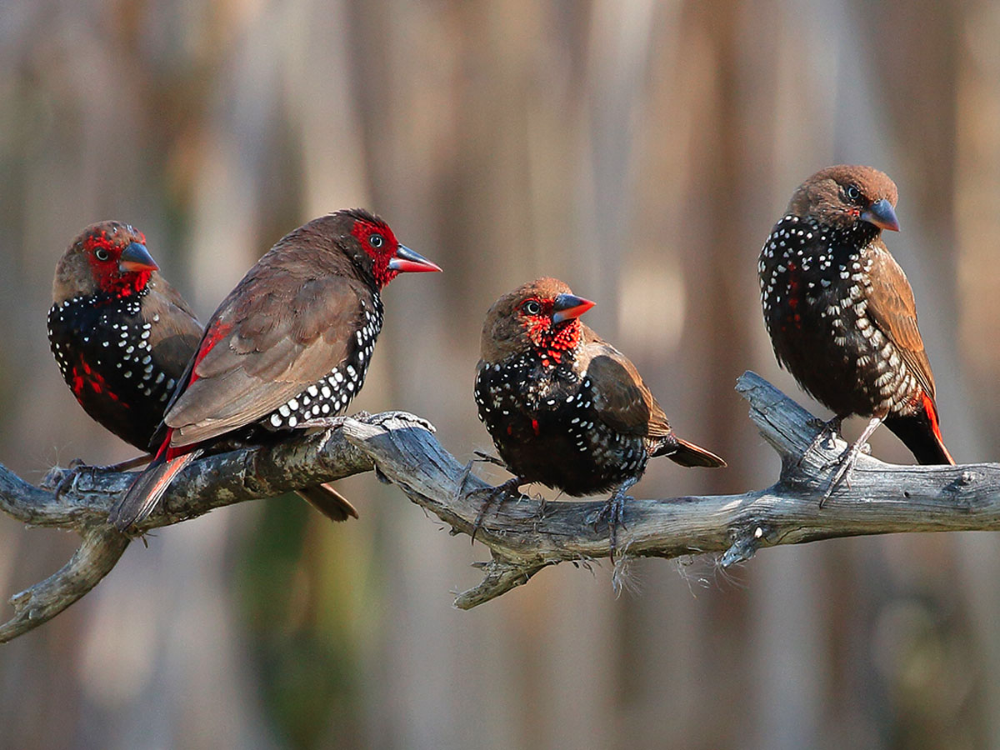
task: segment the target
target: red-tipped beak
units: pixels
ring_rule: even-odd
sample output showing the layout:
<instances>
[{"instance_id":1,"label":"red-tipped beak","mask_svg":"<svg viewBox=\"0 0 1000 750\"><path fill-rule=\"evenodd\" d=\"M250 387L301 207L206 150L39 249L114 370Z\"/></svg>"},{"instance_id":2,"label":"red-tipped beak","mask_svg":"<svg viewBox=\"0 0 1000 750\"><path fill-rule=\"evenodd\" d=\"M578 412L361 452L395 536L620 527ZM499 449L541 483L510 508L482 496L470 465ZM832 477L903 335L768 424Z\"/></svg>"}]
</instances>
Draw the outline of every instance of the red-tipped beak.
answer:
<instances>
[{"instance_id":1,"label":"red-tipped beak","mask_svg":"<svg viewBox=\"0 0 1000 750\"><path fill-rule=\"evenodd\" d=\"M556 297L554 301L553 310L556 311L552 318L553 322L558 324L568 320L577 318L593 307L596 303L587 299L570 294L561 294Z\"/></svg>"},{"instance_id":2,"label":"red-tipped beak","mask_svg":"<svg viewBox=\"0 0 1000 750\"><path fill-rule=\"evenodd\" d=\"M442 272L441 268L414 251L403 245L399 245L395 254L389 261L388 268L399 272Z\"/></svg>"},{"instance_id":3,"label":"red-tipped beak","mask_svg":"<svg viewBox=\"0 0 1000 750\"><path fill-rule=\"evenodd\" d=\"M900 227L894 209L887 199L881 199L871 204L868 209L862 212L859 218L885 230L895 231L899 231Z\"/></svg>"},{"instance_id":4,"label":"red-tipped beak","mask_svg":"<svg viewBox=\"0 0 1000 750\"><path fill-rule=\"evenodd\" d=\"M158 266L149 253L143 244L132 242L123 251L119 259L119 269L123 272L154 271L158 270Z\"/></svg>"}]
</instances>

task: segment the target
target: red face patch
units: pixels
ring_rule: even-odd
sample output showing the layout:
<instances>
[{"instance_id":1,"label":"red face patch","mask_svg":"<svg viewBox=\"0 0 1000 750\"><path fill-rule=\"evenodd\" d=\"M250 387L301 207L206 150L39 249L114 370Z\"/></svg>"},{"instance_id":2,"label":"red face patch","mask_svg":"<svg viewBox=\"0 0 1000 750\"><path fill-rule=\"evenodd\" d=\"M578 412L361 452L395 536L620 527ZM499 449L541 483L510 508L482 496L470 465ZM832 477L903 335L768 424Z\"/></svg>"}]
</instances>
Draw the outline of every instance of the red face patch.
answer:
<instances>
[{"instance_id":1,"label":"red face patch","mask_svg":"<svg viewBox=\"0 0 1000 750\"><path fill-rule=\"evenodd\" d=\"M357 219L352 228L351 233L359 242L364 250L373 260L373 275L380 288L387 284L398 275L398 271L389 268L389 263L398 250L398 242L390 228L383 222Z\"/></svg>"},{"instance_id":2,"label":"red face patch","mask_svg":"<svg viewBox=\"0 0 1000 750\"><path fill-rule=\"evenodd\" d=\"M140 231L130 235L125 234L109 236L106 230L100 229L86 237L83 246L95 280L100 290L114 297L126 297L137 293L144 289L148 283L152 272L148 270L123 272L119 266L122 251L133 241L145 244L145 237Z\"/></svg>"},{"instance_id":3,"label":"red face patch","mask_svg":"<svg viewBox=\"0 0 1000 750\"><path fill-rule=\"evenodd\" d=\"M560 363L564 354L578 346L582 330L581 323L576 317L558 324L553 322L554 300L533 297L523 301L517 308L518 315L530 341L542 360L543 365L550 366Z\"/></svg>"}]
</instances>

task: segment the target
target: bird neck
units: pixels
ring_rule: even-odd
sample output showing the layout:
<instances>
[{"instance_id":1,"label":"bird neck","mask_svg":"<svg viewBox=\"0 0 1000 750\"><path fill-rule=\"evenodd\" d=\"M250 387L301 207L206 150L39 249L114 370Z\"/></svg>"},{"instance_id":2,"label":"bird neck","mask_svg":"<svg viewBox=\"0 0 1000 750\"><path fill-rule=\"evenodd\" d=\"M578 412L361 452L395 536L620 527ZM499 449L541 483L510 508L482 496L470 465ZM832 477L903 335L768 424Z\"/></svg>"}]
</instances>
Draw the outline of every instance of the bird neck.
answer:
<instances>
[{"instance_id":1,"label":"bird neck","mask_svg":"<svg viewBox=\"0 0 1000 750\"><path fill-rule=\"evenodd\" d=\"M554 327L545 322L532 325L528 330L528 337L532 344L534 353L541 361L544 366L555 366L561 364L567 356L571 356L580 343L582 332L582 327L579 321L575 319L563 325Z\"/></svg>"},{"instance_id":2,"label":"bird neck","mask_svg":"<svg viewBox=\"0 0 1000 750\"><path fill-rule=\"evenodd\" d=\"M108 275L99 279L99 289L97 297L111 300L144 295L148 292L148 285L151 278L152 270L131 272L122 274Z\"/></svg>"},{"instance_id":3,"label":"bird neck","mask_svg":"<svg viewBox=\"0 0 1000 750\"><path fill-rule=\"evenodd\" d=\"M864 248L879 238L882 230L878 227L866 221L858 220L846 228L832 227L826 229L832 246L842 245L853 248Z\"/></svg>"}]
</instances>

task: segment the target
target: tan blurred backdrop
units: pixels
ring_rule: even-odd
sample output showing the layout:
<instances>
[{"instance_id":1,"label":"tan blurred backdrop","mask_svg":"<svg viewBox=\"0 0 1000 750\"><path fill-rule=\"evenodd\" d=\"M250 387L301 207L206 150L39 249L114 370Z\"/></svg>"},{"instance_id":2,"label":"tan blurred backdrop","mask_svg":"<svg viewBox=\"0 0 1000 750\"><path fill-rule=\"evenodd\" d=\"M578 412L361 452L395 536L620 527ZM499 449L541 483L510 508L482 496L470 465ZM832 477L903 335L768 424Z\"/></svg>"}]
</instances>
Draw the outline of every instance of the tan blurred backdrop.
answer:
<instances>
[{"instance_id":1,"label":"tan blurred backdrop","mask_svg":"<svg viewBox=\"0 0 1000 750\"><path fill-rule=\"evenodd\" d=\"M541 274L557 275L598 304L587 320L634 359L681 434L727 457L726 472L698 472L655 461L635 494L646 497L741 491L773 482L778 460L756 434L732 385L742 371L753 368L817 410L776 367L761 323L755 272L759 247L799 181L832 162L868 163L886 170L899 184L901 232L886 241L912 280L935 373L945 437L960 462L996 459L1000 298L1000 4L983 0L961 2L528 0L7 0L0 13L0 461L33 481L56 461L111 462L133 451L89 422L61 381L47 348L45 320L54 263L82 226L107 217L130 221L146 233L153 256L205 319L247 268L285 231L329 210L363 204L385 216L402 241L445 267L445 274L399 278L386 293L387 321L358 409L405 408L429 418L460 461L490 444L470 397L482 315L497 295ZM963 748L1000 747L1000 544L993 534L899 536L829 542L764 552L734 572L721 573L710 560L636 562L637 593L613 598L606 564L592 573L564 565L472 613L453 610L450 593L478 581L469 563L488 557L369 475L342 482L362 519L334 527L289 498L248 504L166 530L131 548L99 589L49 624L0 649L0 748L103 748ZM4 598L54 571L74 550L75 537L0 520L0 593ZM909 462L906 450L882 429L872 444L879 457Z\"/></svg>"}]
</instances>

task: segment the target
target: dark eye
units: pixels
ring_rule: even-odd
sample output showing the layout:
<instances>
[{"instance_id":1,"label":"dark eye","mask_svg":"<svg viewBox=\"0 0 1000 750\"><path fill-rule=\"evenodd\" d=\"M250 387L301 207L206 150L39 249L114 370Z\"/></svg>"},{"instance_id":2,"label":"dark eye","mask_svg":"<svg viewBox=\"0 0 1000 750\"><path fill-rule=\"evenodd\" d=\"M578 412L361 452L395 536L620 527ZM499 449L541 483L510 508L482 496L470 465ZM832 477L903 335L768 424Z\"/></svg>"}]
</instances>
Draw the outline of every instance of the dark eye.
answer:
<instances>
[{"instance_id":1,"label":"dark eye","mask_svg":"<svg viewBox=\"0 0 1000 750\"><path fill-rule=\"evenodd\" d=\"M522 310L528 315L535 316L541 314L541 306L539 302L535 300L529 300L522 305Z\"/></svg>"},{"instance_id":2,"label":"dark eye","mask_svg":"<svg viewBox=\"0 0 1000 750\"><path fill-rule=\"evenodd\" d=\"M846 190L846 195L850 200L855 201L859 199L861 195L860 189L854 185L849 185Z\"/></svg>"},{"instance_id":3,"label":"dark eye","mask_svg":"<svg viewBox=\"0 0 1000 750\"><path fill-rule=\"evenodd\" d=\"M382 235L376 233L369 236L369 243L373 248L378 249L382 247L384 243L384 239Z\"/></svg>"},{"instance_id":4,"label":"dark eye","mask_svg":"<svg viewBox=\"0 0 1000 750\"><path fill-rule=\"evenodd\" d=\"M94 253L95 257L100 261L105 261L109 260L110 256L109 252L103 248L97 248Z\"/></svg>"}]
</instances>

